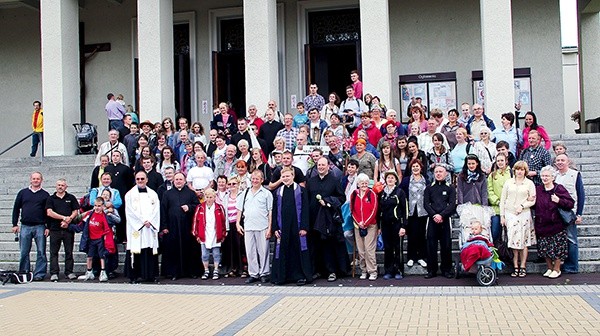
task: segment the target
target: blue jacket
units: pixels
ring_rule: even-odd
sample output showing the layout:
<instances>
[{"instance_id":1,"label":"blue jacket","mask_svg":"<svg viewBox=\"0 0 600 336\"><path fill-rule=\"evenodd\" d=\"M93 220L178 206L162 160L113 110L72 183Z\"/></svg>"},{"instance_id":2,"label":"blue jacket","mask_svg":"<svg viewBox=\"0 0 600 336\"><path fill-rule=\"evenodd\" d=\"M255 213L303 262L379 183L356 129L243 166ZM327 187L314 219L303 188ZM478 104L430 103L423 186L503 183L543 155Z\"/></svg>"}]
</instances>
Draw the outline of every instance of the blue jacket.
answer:
<instances>
[{"instance_id":1,"label":"blue jacket","mask_svg":"<svg viewBox=\"0 0 600 336\"><path fill-rule=\"evenodd\" d=\"M117 189L109 187L108 189L110 190L112 197L111 196L111 201L115 209L121 208L122 204L122 200L119 192ZM102 186L97 188L93 188L90 190L89 205L93 206L94 204L95 199L101 195L101 192L99 192L99 189L105 190L106 188Z\"/></svg>"},{"instance_id":2,"label":"blue jacket","mask_svg":"<svg viewBox=\"0 0 600 336\"><path fill-rule=\"evenodd\" d=\"M496 127L492 119L488 118L484 113L482 116L488 128L490 128L491 131L494 131ZM471 125L475 117L473 114L468 120L466 127L468 133L471 134Z\"/></svg>"}]
</instances>

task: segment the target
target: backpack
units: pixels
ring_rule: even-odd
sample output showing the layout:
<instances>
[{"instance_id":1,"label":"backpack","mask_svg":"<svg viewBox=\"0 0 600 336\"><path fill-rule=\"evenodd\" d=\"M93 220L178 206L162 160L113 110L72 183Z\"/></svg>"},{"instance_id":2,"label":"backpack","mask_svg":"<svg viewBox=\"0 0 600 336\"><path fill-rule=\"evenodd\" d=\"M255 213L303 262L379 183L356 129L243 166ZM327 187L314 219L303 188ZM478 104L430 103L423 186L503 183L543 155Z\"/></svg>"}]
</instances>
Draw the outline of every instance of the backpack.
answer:
<instances>
[{"instance_id":1,"label":"backpack","mask_svg":"<svg viewBox=\"0 0 600 336\"><path fill-rule=\"evenodd\" d=\"M10 281L10 282L14 284L18 284L29 283L33 281L33 273L31 272L16 272L12 271L0 270L0 280L2 283L2 285L4 285Z\"/></svg>"}]
</instances>

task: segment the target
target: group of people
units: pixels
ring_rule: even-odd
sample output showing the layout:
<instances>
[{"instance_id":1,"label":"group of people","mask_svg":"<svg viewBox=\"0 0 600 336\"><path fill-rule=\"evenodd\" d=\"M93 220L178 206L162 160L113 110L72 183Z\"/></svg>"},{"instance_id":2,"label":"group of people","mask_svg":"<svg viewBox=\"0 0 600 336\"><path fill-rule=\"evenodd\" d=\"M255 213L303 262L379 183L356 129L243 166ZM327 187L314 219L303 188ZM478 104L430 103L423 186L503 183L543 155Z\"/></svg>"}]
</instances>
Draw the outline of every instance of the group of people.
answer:
<instances>
[{"instance_id":1,"label":"group of people","mask_svg":"<svg viewBox=\"0 0 600 336\"><path fill-rule=\"evenodd\" d=\"M438 244L441 258L440 275L451 277L451 217L458 211L461 223L477 219L494 243L503 239L514 252L512 277L525 277L528 246L537 244L538 255L546 259L548 271L543 275L555 279L562 271L578 273L577 226L582 220L584 194L581 174L573 169L564 144L554 143L555 158L550 153L551 141L533 112L526 113L524 129L516 128L514 113L503 113L498 129L480 105L461 104L461 111L429 109L416 98L407 109L408 123L402 124L396 111L385 106L376 95L363 94L358 72L353 70L344 101L333 91L325 102L314 83L309 86L309 94L297 106L296 114L279 112L273 99L262 112L256 105L249 105L246 117L239 117L227 103L219 103L206 136L204 124L179 118L176 125L170 117L156 123L147 120L137 124L131 114L121 113L122 120L111 120L110 140L100 146L91 180L91 191L81 206L92 208L82 220L73 198L66 198L66 183L51 196L41 190L41 173L31 174L31 186L18 194L12 221L17 233L21 214L21 270L28 270L31 238L42 239L45 229L50 230L51 276L58 275L57 248L62 240L68 255L72 252L74 223L82 221L90 260L84 280L93 279L93 259L102 257L100 280L113 275L118 259L110 257L106 235L125 245L127 253L125 271L131 281L157 281L159 276L175 279L182 277L202 278L247 277L246 282L306 283L322 277L332 282L359 269L360 279L376 280L379 275L375 254L379 239L384 243L383 279L402 279L401 239L407 238L407 267L426 267L428 279L438 275ZM576 222L565 227L557 209L574 210ZM34 274L36 279L45 277L45 261L40 254L43 244L38 244L38 265ZM72 257L66 261L66 276L72 279ZM58 199L73 206L54 210ZM122 111L109 94L109 103L115 110ZM46 225L45 215L55 222ZM270 259L270 241L275 247Z\"/></svg>"}]
</instances>

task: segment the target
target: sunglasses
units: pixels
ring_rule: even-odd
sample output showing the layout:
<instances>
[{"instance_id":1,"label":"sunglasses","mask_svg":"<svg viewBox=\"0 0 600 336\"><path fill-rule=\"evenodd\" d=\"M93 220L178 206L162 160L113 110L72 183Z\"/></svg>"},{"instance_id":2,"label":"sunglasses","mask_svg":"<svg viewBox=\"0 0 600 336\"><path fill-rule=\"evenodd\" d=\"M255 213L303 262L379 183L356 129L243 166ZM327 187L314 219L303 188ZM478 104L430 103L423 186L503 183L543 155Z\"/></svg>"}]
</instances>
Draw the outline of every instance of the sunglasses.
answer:
<instances>
[{"instance_id":1,"label":"sunglasses","mask_svg":"<svg viewBox=\"0 0 600 336\"><path fill-rule=\"evenodd\" d=\"M146 180L146 178L136 178L136 181L142 181Z\"/></svg>"}]
</instances>

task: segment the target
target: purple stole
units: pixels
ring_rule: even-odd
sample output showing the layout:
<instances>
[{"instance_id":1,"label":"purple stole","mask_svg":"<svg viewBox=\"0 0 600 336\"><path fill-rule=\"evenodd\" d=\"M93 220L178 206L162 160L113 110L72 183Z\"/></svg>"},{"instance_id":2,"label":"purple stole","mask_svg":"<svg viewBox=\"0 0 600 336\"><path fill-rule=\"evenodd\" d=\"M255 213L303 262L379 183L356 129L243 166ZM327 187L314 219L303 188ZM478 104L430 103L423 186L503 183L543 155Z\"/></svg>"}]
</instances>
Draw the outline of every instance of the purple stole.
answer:
<instances>
[{"instance_id":1,"label":"purple stole","mask_svg":"<svg viewBox=\"0 0 600 336\"><path fill-rule=\"evenodd\" d=\"M300 229L301 221L302 200L301 193L301 188L294 182L294 194L295 202L297 217L297 221L298 229ZM277 218L278 222L281 227L282 222L282 218L281 214L282 210L282 200L283 188L286 186L282 186L277 189L276 195L278 201ZM306 236L299 236L300 242L301 251L307 251L308 249ZM280 245L280 241L278 240L275 247L275 258L279 260Z\"/></svg>"}]
</instances>

